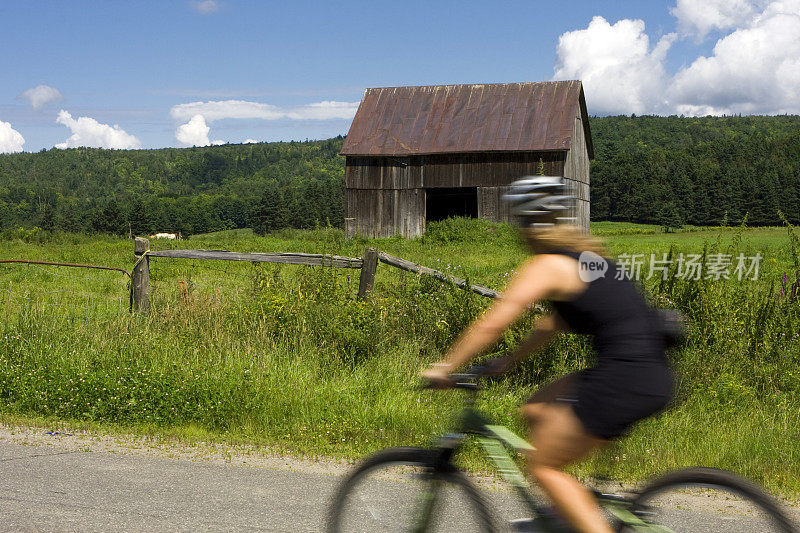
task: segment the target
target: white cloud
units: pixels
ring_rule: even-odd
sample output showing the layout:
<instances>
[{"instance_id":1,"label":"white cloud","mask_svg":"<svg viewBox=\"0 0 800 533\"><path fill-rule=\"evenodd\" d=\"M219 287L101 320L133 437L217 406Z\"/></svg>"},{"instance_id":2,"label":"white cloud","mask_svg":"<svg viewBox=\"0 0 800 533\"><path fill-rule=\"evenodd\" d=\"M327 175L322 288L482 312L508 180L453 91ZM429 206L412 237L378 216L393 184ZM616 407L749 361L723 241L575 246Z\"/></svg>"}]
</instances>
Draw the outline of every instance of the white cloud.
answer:
<instances>
[{"instance_id":1,"label":"white cloud","mask_svg":"<svg viewBox=\"0 0 800 533\"><path fill-rule=\"evenodd\" d=\"M257 140L248 138L249 139L244 140L242 144L249 144L262 142Z\"/></svg>"},{"instance_id":2,"label":"white cloud","mask_svg":"<svg viewBox=\"0 0 800 533\"><path fill-rule=\"evenodd\" d=\"M690 65L677 73L668 89L667 96L676 112L690 115L711 114L753 114L800 113L800 0L772 2L747 22L746 26L737 29L717 42L710 57L699 57Z\"/></svg>"},{"instance_id":3,"label":"white cloud","mask_svg":"<svg viewBox=\"0 0 800 533\"><path fill-rule=\"evenodd\" d=\"M763 1L745 0L677 0L676 6L670 9L670 13L677 18L679 29L683 35L695 36L698 41L704 38L711 30L726 30L739 27L752 19L756 12L757 5L765 3Z\"/></svg>"},{"instance_id":4,"label":"white cloud","mask_svg":"<svg viewBox=\"0 0 800 533\"><path fill-rule=\"evenodd\" d=\"M100 123L91 117L79 117L76 121L66 110L61 110L56 121L72 130L72 134L65 142L54 145L56 148L91 147L122 149L135 149L141 147L141 142L134 136L127 133L117 125L111 126Z\"/></svg>"},{"instance_id":5,"label":"white cloud","mask_svg":"<svg viewBox=\"0 0 800 533\"><path fill-rule=\"evenodd\" d=\"M21 134L12 128L11 124L0 120L0 153L9 153L20 152L22 151L25 140Z\"/></svg>"},{"instance_id":6,"label":"white cloud","mask_svg":"<svg viewBox=\"0 0 800 533\"><path fill-rule=\"evenodd\" d=\"M355 115L359 102L321 101L323 102L309 104L302 107L287 109L287 118L301 120L313 119L316 120L341 119L352 119Z\"/></svg>"},{"instance_id":7,"label":"white cloud","mask_svg":"<svg viewBox=\"0 0 800 533\"><path fill-rule=\"evenodd\" d=\"M203 116L198 114L191 118L188 123L179 126L175 133L176 139L181 143L187 146L208 146L210 143L208 136L210 129L206 124Z\"/></svg>"},{"instance_id":8,"label":"white cloud","mask_svg":"<svg viewBox=\"0 0 800 533\"><path fill-rule=\"evenodd\" d=\"M49 103L63 99L57 88L41 84L38 86L28 89L21 94L20 97L28 100L33 108L33 109L37 110Z\"/></svg>"},{"instance_id":9,"label":"white cloud","mask_svg":"<svg viewBox=\"0 0 800 533\"><path fill-rule=\"evenodd\" d=\"M702 37L712 30L727 30L727 34L718 40L708 57L699 57L673 75L667 73L664 66L665 58L677 36L674 32L663 36L652 49L643 21L625 19L611 24L601 17L594 17L586 29L564 33L559 39L554 79L582 79L590 112L604 114L650 113L695 115L800 113L800 0L706 0L679 0L672 10L684 35Z\"/></svg>"},{"instance_id":10,"label":"white cloud","mask_svg":"<svg viewBox=\"0 0 800 533\"><path fill-rule=\"evenodd\" d=\"M225 141L209 141L210 124L215 121L236 119L245 120L332 120L339 119L348 120L353 118L360 102L323 101L295 107L280 107L264 103L242 100L229 100L213 101L199 101L176 105L171 108L170 115L174 119L185 123L178 126L175 132L176 139L184 146L207 146L211 144L224 144ZM253 139L247 139L244 143L255 143L262 142Z\"/></svg>"},{"instance_id":11,"label":"white cloud","mask_svg":"<svg viewBox=\"0 0 800 533\"><path fill-rule=\"evenodd\" d=\"M210 141L208 135L210 128L207 124L203 115L197 114L192 117L186 124L182 124L176 129L175 136L180 143L186 146L204 146L225 144L225 141L220 140Z\"/></svg>"},{"instance_id":12,"label":"white cloud","mask_svg":"<svg viewBox=\"0 0 800 533\"><path fill-rule=\"evenodd\" d=\"M662 37L651 51L649 38L645 32L645 23L640 20L623 19L611 25L603 17L595 16L586 29L563 33L559 39L554 79L581 79L584 83L591 112L606 113L645 113L664 108L663 92L666 76L663 61L667 52L677 36L671 33Z\"/></svg>"},{"instance_id":13,"label":"white cloud","mask_svg":"<svg viewBox=\"0 0 800 533\"><path fill-rule=\"evenodd\" d=\"M220 3L215 0L200 0L191 2L191 5L195 10L204 15L212 13L218 11L220 7Z\"/></svg>"},{"instance_id":14,"label":"white cloud","mask_svg":"<svg viewBox=\"0 0 800 533\"><path fill-rule=\"evenodd\" d=\"M186 120L197 115L201 115L210 122L222 119L251 119L255 118L269 120L281 118L277 107L266 104L239 100L195 102L177 105L171 108L170 115L176 120Z\"/></svg>"},{"instance_id":15,"label":"white cloud","mask_svg":"<svg viewBox=\"0 0 800 533\"><path fill-rule=\"evenodd\" d=\"M171 109L170 114L176 120L188 120L198 114L203 116L209 122L224 119L248 119L277 120L281 119L304 120L352 119L358 106L358 102L347 102L325 101L298 107L282 108L273 105L243 100L227 100L221 101L195 102L177 105Z\"/></svg>"}]
</instances>

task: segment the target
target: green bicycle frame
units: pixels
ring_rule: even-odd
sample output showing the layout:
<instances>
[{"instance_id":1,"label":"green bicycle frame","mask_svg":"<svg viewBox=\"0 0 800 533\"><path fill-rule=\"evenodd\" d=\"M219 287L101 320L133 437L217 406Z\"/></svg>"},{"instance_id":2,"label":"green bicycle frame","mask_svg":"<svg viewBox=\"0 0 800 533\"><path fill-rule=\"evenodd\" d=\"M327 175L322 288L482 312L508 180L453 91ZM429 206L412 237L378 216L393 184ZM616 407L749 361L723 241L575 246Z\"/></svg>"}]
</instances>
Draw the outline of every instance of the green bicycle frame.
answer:
<instances>
[{"instance_id":1,"label":"green bicycle frame","mask_svg":"<svg viewBox=\"0 0 800 533\"><path fill-rule=\"evenodd\" d=\"M479 444L496 468L501 477L512 486L531 511L541 518L545 526L555 527L547 516L542 513L542 508L534 499L529 490L530 485L509 452L524 453L532 451L536 448L504 426L494 424L473 408L469 407L460 414L461 434L449 436L449 440L456 443L446 447L450 449L447 460L460 446L467 434L475 435ZM602 508L629 528L642 533L676 533L672 530L658 525L648 524L630 510L631 502L622 498L599 493L594 493Z\"/></svg>"}]
</instances>

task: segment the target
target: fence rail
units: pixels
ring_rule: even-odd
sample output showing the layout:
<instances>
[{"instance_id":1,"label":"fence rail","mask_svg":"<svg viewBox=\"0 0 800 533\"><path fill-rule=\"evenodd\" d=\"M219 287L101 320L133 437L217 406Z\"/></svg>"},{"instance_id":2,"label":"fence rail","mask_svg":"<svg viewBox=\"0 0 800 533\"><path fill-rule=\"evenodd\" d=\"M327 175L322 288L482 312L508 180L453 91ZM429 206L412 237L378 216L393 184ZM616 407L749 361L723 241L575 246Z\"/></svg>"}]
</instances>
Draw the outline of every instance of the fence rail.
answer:
<instances>
[{"instance_id":1,"label":"fence rail","mask_svg":"<svg viewBox=\"0 0 800 533\"><path fill-rule=\"evenodd\" d=\"M320 254L290 253L244 253L221 250L149 250L149 243L147 239L136 237L134 251L136 260L132 272L131 295L131 310L138 312L146 312L149 307L149 258L162 258L261 262L356 269L361 269L358 294L358 299L364 299L373 291L378 262L421 275L427 275L444 282L451 283L485 297L498 298L502 293L480 286L470 284L465 280L380 251L374 248L367 247L362 258L357 258Z\"/></svg>"},{"instance_id":2,"label":"fence rail","mask_svg":"<svg viewBox=\"0 0 800 533\"><path fill-rule=\"evenodd\" d=\"M52 262L33 260L11 259L0 260L0 263L18 263L109 270L122 272L130 278L130 311L145 312L149 309L150 276L149 258L162 258L202 260L240 261L256 263L274 263L356 269L360 269L358 299L364 299L373 291L378 262L420 275L426 275L471 291L484 297L497 298L501 296L500 292L482 286L471 284L466 280L389 254L370 247L366 248L362 258L320 254L294 253L245 253L222 250L187 249L169 250L149 250L149 239L137 237L134 242L134 252L135 262L130 272L122 268L97 265Z\"/></svg>"},{"instance_id":3,"label":"fence rail","mask_svg":"<svg viewBox=\"0 0 800 533\"><path fill-rule=\"evenodd\" d=\"M479 295L492 298L497 298L502 295L497 291L480 286L470 284L465 280L412 262L398 257L393 256L384 252L378 251L377 254L379 261L388 265L407 271L423 275L428 275L442 281L452 283L462 288L468 289Z\"/></svg>"},{"instance_id":4,"label":"fence rail","mask_svg":"<svg viewBox=\"0 0 800 533\"><path fill-rule=\"evenodd\" d=\"M319 254L291 253L242 253L223 250L162 250L158 251L148 251L147 255L151 257L238 261L276 263L315 266L325 266L341 268L351 268L358 269L362 268L362 259L338 256Z\"/></svg>"},{"instance_id":5,"label":"fence rail","mask_svg":"<svg viewBox=\"0 0 800 533\"><path fill-rule=\"evenodd\" d=\"M53 266L82 268L107 270L118 271L126 274L130 279L131 273L122 268L97 265L53 262L33 260L7 259L5 260L0 260L0 263L10 263L33 264Z\"/></svg>"}]
</instances>

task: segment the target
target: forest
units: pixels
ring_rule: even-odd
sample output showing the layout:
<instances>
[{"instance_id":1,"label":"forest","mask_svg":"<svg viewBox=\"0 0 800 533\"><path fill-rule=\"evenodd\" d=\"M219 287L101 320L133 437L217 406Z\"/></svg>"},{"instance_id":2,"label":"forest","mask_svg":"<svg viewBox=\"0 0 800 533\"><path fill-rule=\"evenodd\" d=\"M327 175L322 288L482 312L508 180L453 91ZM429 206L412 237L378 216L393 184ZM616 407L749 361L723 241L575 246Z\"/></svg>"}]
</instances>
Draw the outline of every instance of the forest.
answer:
<instances>
[{"instance_id":1,"label":"forest","mask_svg":"<svg viewBox=\"0 0 800 533\"><path fill-rule=\"evenodd\" d=\"M251 226L260 235L284 227L343 226L344 206L344 158L338 155L344 137L320 141L284 142L142 150L114 150L87 148L43 150L37 153L0 154L0 230L37 227L50 231L117 234L147 234L159 231L180 232L185 235ZM800 223L800 116L699 117L616 116L591 118L590 124L595 151L591 172L591 219L663 224L669 226L738 224L747 216L747 225L780 225L779 210L793 223Z\"/></svg>"},{"instance_id":2,"label":"forest","mask_svg":"<svg viewBox=\"0 0 800 533\"><path fill-rule=\"evenodd\" d=\"M800 223L800 115L783 116L709 117L696 118L643 116L594 118L590 122L595 151L591 169L591 220L609 220L645 223L663 223L670 220L672 224L713 225L739 224L746 215L748 226L780 225L779 209L794 224Z\"/></svg>"},{"instance_id":3,"label":"forest","mask_svg":"<svg viewBox=\"0 0 800 533\"><path fill-rule=\"evenodd\" d=\"M343 195L344 158L338 155L343 137L321 141L243 144L194 148L142 150L116 150L85 148L44 150L34 154L28 153L0 155L0 228L33 227L74 232L141 235L160 231L179 232L185 235L252 226L261 234L281 227L312 228L318 225L342 226L343 220Z\"/></svg>"}]
</instances>

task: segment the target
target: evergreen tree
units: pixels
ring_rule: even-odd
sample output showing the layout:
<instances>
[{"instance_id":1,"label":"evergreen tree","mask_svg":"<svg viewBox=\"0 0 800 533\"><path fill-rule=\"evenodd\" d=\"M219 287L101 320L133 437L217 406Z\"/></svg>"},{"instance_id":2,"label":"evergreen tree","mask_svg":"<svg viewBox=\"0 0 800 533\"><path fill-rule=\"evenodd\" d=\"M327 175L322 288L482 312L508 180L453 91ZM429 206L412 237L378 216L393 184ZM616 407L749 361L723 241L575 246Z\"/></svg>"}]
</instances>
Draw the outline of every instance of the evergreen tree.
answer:
<instances>
[{"instance_id":1,"label":"evergreen tree","mask_svg":"<svg viewBox=\"0 0 800 533\"><path fill-rule=\"evenodd\" d=\"M56 224L55 213L53 207L48 203L40 205L39 212L39 226L43 229L48 231L52 231L56 228Z\"/></svg>"},{"instance_id":2,"label":"evergreen tree","mask_svg":"<svg viewBox=\"0 0 800 533\"><path fill-rule=\"evenodd\" d=\"M270 232L287 226L288 212L283 197L280 190L272 181L265 189L263 194L253 213L251 220L251 224L254 232L260 235L265 235Z\"/></svg>"},{"instance_id":3,"label":"evergreen tree","mask_svg":"<svg viewBox=\"0 0 800 533\"><path fill-rule=\"evenodd\" d=\"M656 216L657 223L662 226L663 231L667 233L681 228L683 224L678 207L673 203L666 203L661 206Z\"/></svg>"},{"instance_id":4,"label":"evergreen tree","mask_svg":"<svg viewBox=\"0 0 800 533\"><path fill-rule=\"evenodd\" d=\"M146 235L154 231L152 227L152 223L149 216L149 213L142 198L137 196L129 206L127 219L130 232L134 236Z\"/></svg>"}]
</instances>

